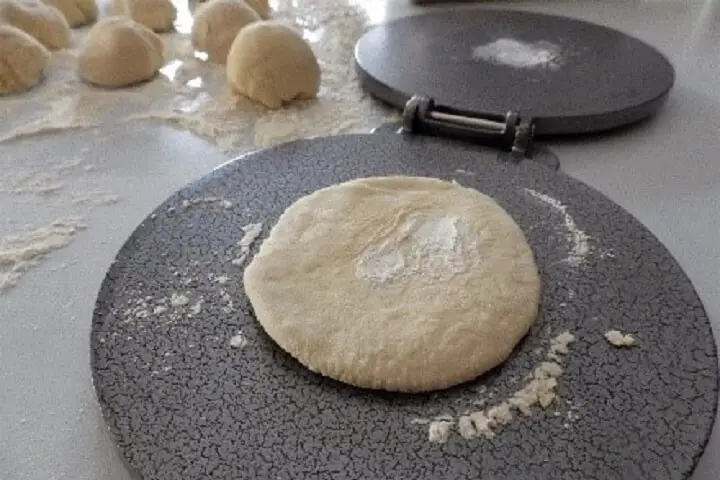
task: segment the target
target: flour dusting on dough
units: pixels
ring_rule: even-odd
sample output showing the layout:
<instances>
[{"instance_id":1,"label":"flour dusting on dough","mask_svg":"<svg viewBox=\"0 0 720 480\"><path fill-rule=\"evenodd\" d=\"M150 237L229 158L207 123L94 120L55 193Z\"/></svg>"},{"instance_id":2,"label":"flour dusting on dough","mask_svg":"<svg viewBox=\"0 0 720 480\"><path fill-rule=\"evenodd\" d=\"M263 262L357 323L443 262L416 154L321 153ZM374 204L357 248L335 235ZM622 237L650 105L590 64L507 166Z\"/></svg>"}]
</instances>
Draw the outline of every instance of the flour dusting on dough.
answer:
<instances>
[{"instance_id":1,"label":"flour dusting on dough","mask_svg":"<svg viewBox=\"0 0 720 480\"><path fill-rule=\"evenodd\" d=\"M558 200L554 198L531 189L526 188L525 191L532 196L542 201L551 206L563 216L563 223L565 228L568 232L568 239L572 245L570 254L568 258L569 263L576 266L582 263L587 255L590 251L589 241L590 237L582 230L578 228L573 218L567 211L567 207Z\"/></svg>"},{"instance_id":2,"label":"flour dusting on dough","mask_svg":"<svg viewBox=\"0 0 720 480\"><path fill-rule=\"evenodd\" d=\"M381 244L366 251L356 264L356 275L360 278L373 282L384 283L417 275L434 280L444 280L467 270L478 260L469 255L469 251L475 245L467 233L467 227L459 216L426 215L413 218L399 227L399 233L392 236Z\"/></svg>"}]
</instances>

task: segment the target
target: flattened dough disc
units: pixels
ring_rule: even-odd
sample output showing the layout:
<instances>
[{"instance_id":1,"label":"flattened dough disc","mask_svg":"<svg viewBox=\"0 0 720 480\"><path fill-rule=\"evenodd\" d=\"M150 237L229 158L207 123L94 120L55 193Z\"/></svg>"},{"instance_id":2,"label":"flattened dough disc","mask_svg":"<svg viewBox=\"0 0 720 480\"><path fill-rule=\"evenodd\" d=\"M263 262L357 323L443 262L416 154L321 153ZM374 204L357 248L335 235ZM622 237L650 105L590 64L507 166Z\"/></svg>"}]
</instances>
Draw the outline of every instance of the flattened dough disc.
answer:
<instances>
[{"instance_id":1,"label":"flattened dough disc","mask_svg":"<svg viewBox=\"0 0 720 480\"><path fill-rule=\"evenodd\" d=\"M129 467L141 478L159 480L183 478L231 479L436 479L555 480L640 478L687 480L703 449L714 422L718 379L716 350L708 318L692 285L670 254L648 230L616 204L574 179L528 161L518 165L495 160L498 153L439 140L387 135L361 135L312 139L285 144L230 163L178 192L142 223L119 252L99 292L91 334L92 376L104 417ZM240 281L242 269L232 262L242 256L242 226L263 222L262 236L292 202L313 190L354 178L392 174L432 176L471 186L493 197L523 229L536 257L543 286L540 316L514 354L498 369L473 382L432 395L397 395L356 389L314 374L282 351L257 324ZM557 389L560 399L547 410L513 420L493 441L465 441L455 434L443 446L427 442L427 426L413 424L412 419L460 413L482 397L491 402L514 393L541 359L550 339L567 329L576 336ZM578 248L567 228L568 218L587 235L589 251L578 265L567 260ZM639 345L630 349L612 348L602 336L609 328L636 334ZM241 348L231 348L230 339L242 331Z\"/></svg>"},{"instance_id":2,"label":"flattened dough disc","mask_svg":"<svg viewBox=\"0 0 720 480\"><path fill-rule=\"evenodd\" d=\"M395 176L357 179L321 189L296 201L282 215L244 273L244 287L260 324L276 343L310 369L354 386L402 392L438 391L476 378L503 362L527 332L538 314L540 282L534 257L521 229L493 199L473 189L435 178Z\"/></svg>"},{"instance_id":3,"label":"flattened dough disc","mask_svg":"<svg viewBox=\"0 0 720 480\"><path fill-rule=\"evenodd\" d=\"M365 34L356 45L355 59L363 86L369 93L398 108L403 108L408 99L416 94L432 97L437 104L480 113L504 114L510 110L519 111L524 118L535 118L536 135L594 133L633 123L654 114L665 101L674 82L674 69L665 56L649 45L616 30L579 20L559 16L508 10L473 9L469 10L443 11L403 18L376 27Z\"/></svg>"}]
</instances>

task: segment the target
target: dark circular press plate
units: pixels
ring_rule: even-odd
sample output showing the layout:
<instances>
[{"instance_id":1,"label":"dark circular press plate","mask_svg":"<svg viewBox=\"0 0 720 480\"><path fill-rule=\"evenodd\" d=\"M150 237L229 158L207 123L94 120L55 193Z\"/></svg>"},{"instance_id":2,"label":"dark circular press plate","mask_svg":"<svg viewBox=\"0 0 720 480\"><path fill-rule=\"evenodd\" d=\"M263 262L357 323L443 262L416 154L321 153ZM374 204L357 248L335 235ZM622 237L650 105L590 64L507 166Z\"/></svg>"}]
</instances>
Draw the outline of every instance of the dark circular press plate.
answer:
<instances>
[{"instance_id":1,"label":"dark circular press plate","mask_svg":"<svg viewBox=\"0 0 720 480\"><path fill-rule=\"evenodd\" d=\"M97 395L109 428L130 468L143 479L447 479L540 480L687 479L703 450L715 418L718 382L716 349L708 318L688 278L661 243L633 217L598 192L563 174L529 161L518 164L498 160L495 152L435 139L378 134L321 138L289 143L233 161L177 193L142 223L120 251L99 292L91 335L92 372ZM357 389L311 373L277 347L256 322L242 285L242 267L231 261L242 256L242 227L262 221L262 239L285 208L305 193L357 177L391 174L419 175L450 179L492 195L515 219L526 234L536 256L543 284L541 313L529 334L502 367L467 384L430 394L404 395ZM414 424L412 419L461 414L483 398L490 406L518 390L545 355L550 339L567 330L576 336L557 387L558 399L546 410L537 408L531 417L518 416L493 439L465 440L455 433L444 445L427 441L427 426ZM589 253L577 264L566 260L575 243L566 226L572 222L588 236ZM611 347L602 336L610 328L634 333L640 343L633 349ZM241 330L246 345L232 349L229 340ZM254 242L249 257L256 252L260 241Z\"/></svg>"},{"instance_id":2,"label":"dark circular press plate","mask_svg":"<svg viewBox=\"0 0 720 480\"><path fill-rule=\"evenodd\" d=\"M536 135L573 134L599 132L633 123L652 115L664 102L674 82L674 69L665 57L653 47L618 31L576 19L519 11L472 9L440 12L403 18L374 28L361 37L356 47L356 62L363 86L378 98L401 109L413 94L431 96L437 104L477 112L505 114L509 110L519 111L523 117L536 119Z\"/></svg>"}]
</instances>

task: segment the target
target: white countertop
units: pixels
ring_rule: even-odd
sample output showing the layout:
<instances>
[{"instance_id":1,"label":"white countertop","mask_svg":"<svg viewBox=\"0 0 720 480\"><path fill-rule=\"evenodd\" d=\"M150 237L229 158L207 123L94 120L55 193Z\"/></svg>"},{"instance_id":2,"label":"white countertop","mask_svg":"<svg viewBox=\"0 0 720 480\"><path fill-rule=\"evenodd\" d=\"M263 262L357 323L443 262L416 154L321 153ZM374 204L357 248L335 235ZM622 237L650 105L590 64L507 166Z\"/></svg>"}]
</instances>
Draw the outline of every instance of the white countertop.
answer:
<instances>
[{"instance_id":1,"label":"white countertop","mask_svg":"<svg viewBox=\"0 0 720 480\"><path fill-rule=\"evenodd\" d=\"M31 135L0 142L0 253L8 248L8 236L17 234L14 252L29 244L49 250L45 257L25 251L35 264L23 260L12 264L19 270L15 286L0 292L0 478L9 479L128 479L100 417L91 384L88 353L91 316L97 290L117 250L143 218L174 191L239 153L300 136L367 130L388 116L372 102L363 99L356 83L346 81L352 76L350 58L352 44L363 28L359 14L344 16L349 4L362 5L373 22L410 12L409 0L309 0L296 7L323 64L326 81L319 106L268 115L245 104L232 105L221 84L222 75L188 59L186 28L168 39L170 56L186 63L166 69L166 76L127 94L104 95L79 84L72 75L72 53L58 53L46 85L26 96L0 99L0 140L13 130ZM717 240L720 225L720 0L698 1L667 0L586 2L545 0L533 2L498 2L494 4L574 16L618 28L654 45L670 57L677 70L677 82L667 105L653 121L611 136L552 144L565 172L593 186L635 215L671 250L694 283L717 330L720 326L720 247ZM716 430L692 480L720 479L720 428ZM0 283L7 272L0 261ZM76 31L75 47L83 35ZM64 225L50 225L63 217ZM39 132L64 126L74 128ZM292 3L280 0L285 9Z\"/></svg>"}]
</instances>

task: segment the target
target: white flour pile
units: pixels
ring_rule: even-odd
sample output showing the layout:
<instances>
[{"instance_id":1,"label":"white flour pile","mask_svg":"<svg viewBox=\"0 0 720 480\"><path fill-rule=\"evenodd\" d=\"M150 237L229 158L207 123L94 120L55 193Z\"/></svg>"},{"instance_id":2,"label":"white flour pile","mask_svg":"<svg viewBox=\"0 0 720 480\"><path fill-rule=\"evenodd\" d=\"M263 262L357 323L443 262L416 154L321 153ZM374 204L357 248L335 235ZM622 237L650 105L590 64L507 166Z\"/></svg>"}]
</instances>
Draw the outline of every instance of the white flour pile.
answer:
<instances>
[{"instance_id":1,"label":"white flour pile","mask_svg":"<svg viewBox=\"0 0 720 480\"><path fill-rule=\"evenodd\" d=\"M83 217L67 217L55 220L50 225L10 236L0 239L0 292L13 287L21 276L30 269L38 265L49 255L54 251L62 248L70 244L78 232L86 228Z\"/></svg>"},{"instance_id":2,"label":"white flour pile","mask_svg":"<svg viewBox=\"0 0 720 480\"><path fill-rule=\"evenodd\" d=\"M401 279L421 272L428 281L441 281L467 270L476 260L467 253L474 245L474 241L469 237L460 217L435 215L414 218L399 229L399 238L390 238L377 248L370 249L357 263L356 274L359 278L380 283Z\"/></svg>"},{"instance_id":3,"label":"white flour pile","mask_svg":"<svg viewBox=\"0 0 720 480\"><path fill-rule=\"evenodd\" d=\"M591 249L589 243L590 237L582 230L578 228L573 218L567 211L567 207L558 200L554 198L531 189L524 189L529 194L554 208L558 213L562 215L564 228L567 230L567 238L571 245L570 252L568 258L569 263L576 266L581 264Z\"/></svg>"},{"instance_id":4,"label":"white flour pile","mask_svg":"<svg viewBox=\"0 0 720 480\"><path fill-rule=\"evenodd\" d=\"M557 70L562 64L561 50L559 46L545 41L534 43L528 43L509 38L502 38L490 43L473 48L472 57L476 60L480 60L495 64L524 69L542 69Z\"/></svg>"},{"instance_id":5,"label":"white flour pile","mask_svg":"<svg viewBox=\"0 0 720 480\"><path fill-rule=\"evenodd\" d=\"M445 443L454 430L466 440L482 437L490 439L500 432L504 426L511 422L516 412L528 416L532 415L534 406L539 406L544 409L549 407L557 398L556 387L563 370L561 365L562 357L569 353L569 346L575 339L573 335L568 332L563 332L551 340L547 352L547 360L540 363L534 370L528 382L507 399L488 408L482 410L467 412L456 419L451 416L438 417L432 420L420 419L413 419L410 423L427 425L428 431L428 441L435 443ZM485 404L484 398L479 404Z\"/></svg>"}]
</instances>

